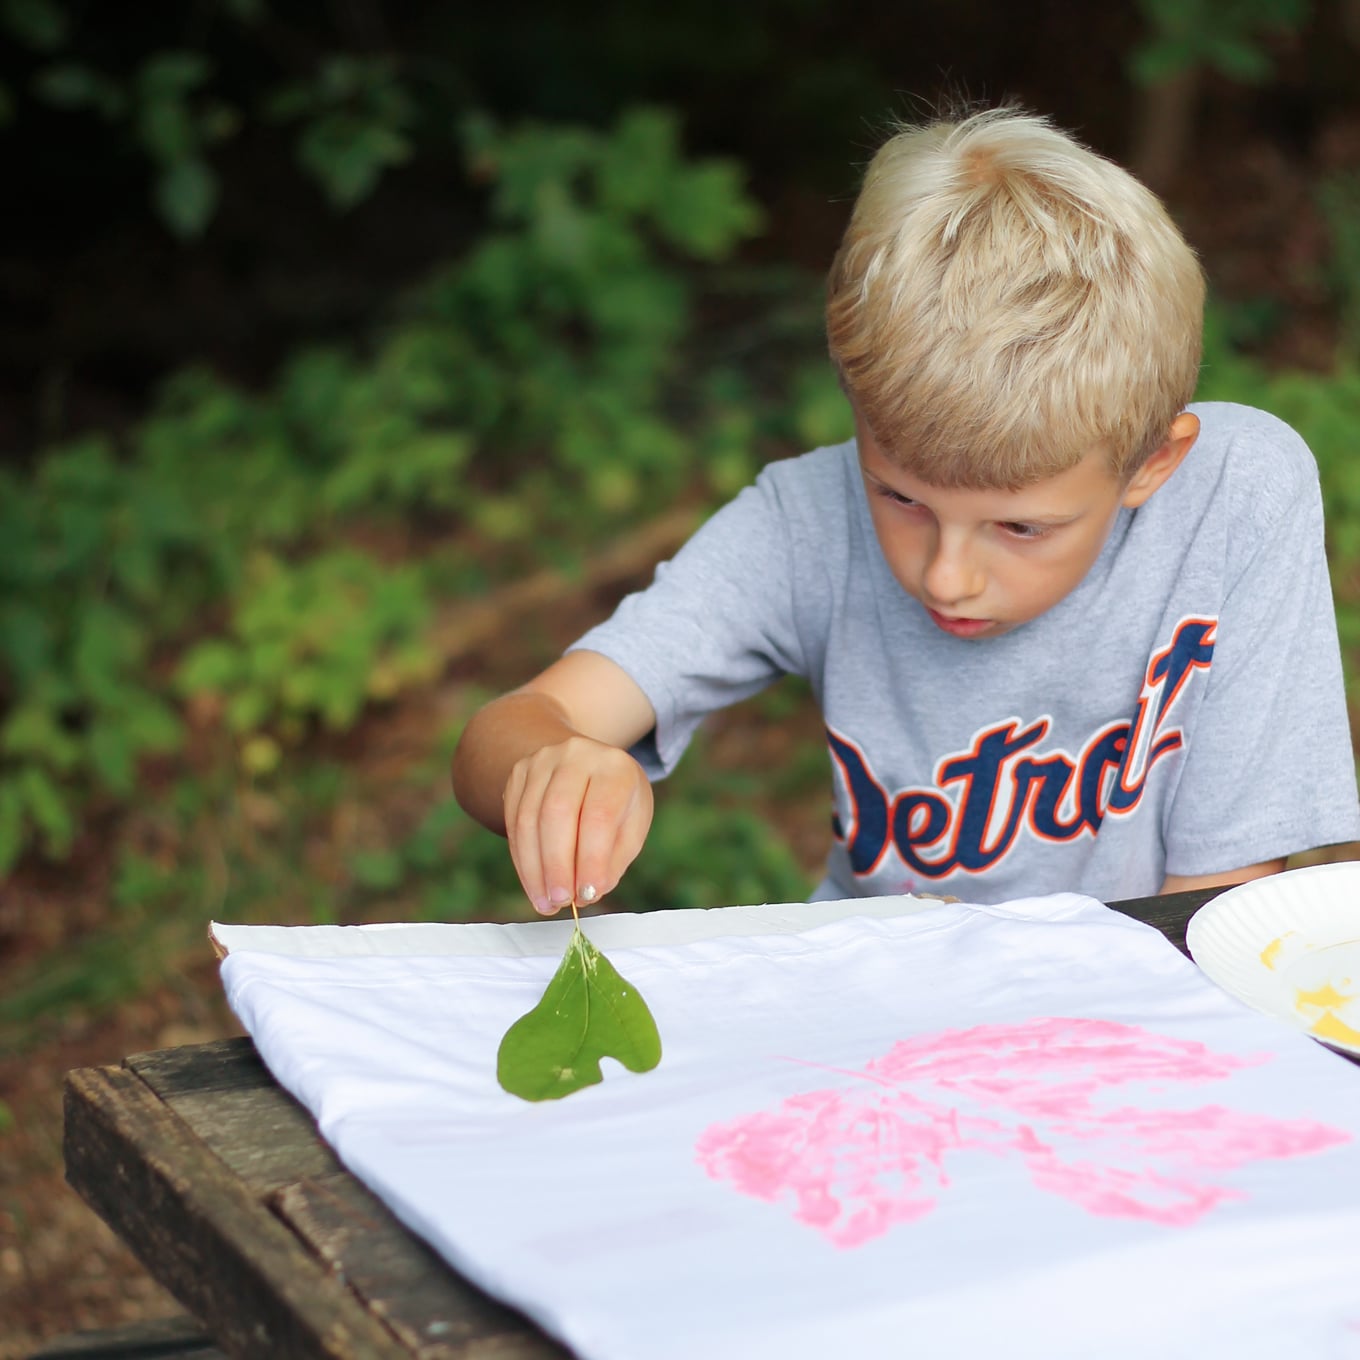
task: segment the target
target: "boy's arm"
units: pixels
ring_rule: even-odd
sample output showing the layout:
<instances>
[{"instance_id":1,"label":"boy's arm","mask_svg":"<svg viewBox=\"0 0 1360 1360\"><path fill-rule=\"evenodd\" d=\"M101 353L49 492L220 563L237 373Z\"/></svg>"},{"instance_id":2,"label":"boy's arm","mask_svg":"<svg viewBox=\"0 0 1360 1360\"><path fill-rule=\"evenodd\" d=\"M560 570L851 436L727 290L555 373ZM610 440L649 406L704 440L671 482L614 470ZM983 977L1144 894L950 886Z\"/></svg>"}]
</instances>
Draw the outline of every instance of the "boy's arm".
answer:
<instances>
[{"instance_id":1,"label":"boy's arm","mask_svg":"<svg viewBox=\"0 0 1360 1360\"><path fill-rule=\"evenodd\" d=\"M560 659L523 687L489 703L471 718L452 759L454 792L463 809L494 832L507 836L513 861L528 897L541 914L553 914L572 900L595 901L612 889L640 850L650 825L653 805L650 781L626 750L655 727L655 712L643 691L621 667L598 653L578 650Z\"/></svg>"},{"instance_id":2,"label":"boy's arm","mask_svg":"<svg viewBox=\"0 0 1360 1360\"><path fill-rule=\"evenodd\" d=\"M1200 876L1187 876L1167 875L1160 890L1161 895L1219 885L1227 887L1278 873L1285 868L1286 859L1280 858L1230 871Z\"/></svg>"}]
</instances>

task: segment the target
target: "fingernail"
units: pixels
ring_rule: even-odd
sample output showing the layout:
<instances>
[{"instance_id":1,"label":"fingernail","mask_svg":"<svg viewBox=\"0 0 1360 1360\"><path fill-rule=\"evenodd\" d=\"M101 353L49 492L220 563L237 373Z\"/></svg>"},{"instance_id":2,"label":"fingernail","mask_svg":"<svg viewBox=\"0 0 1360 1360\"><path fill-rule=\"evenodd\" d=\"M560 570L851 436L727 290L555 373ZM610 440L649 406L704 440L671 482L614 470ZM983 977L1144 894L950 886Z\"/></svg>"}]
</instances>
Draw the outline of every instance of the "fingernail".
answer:
<instances>
[{"instance_id":1,"label":"fingernail","mask_svg":"<svg viewBox=\"0 0 1360 1360\"><path fill-rule=\"evenodd\" d=\"M533 906L537 912L544 915L548 915L552 914L553 910L546 896L540 896L533 899Z\"/></svg>"},{"instance_id":2,"label":"fingernail","mask_svg":"<svg viewBox=\"0 0 1360 1360\"><path fill-rule=\"evenodd\" d=\"M571 895L566 889L559 887L552 887L549 891L549 897L551 902L555 905L560 906L567 904L571 899Z\"/></svg>"},{"instance_id":3,"label":"fingernail","mask_svg":"<svg viewBox=\"0 0 1360 1360\"><path fill-rule=\"evenodd\" d=\"M593 902L597 896L597 890L592 884L586 884L579 889L578 900L587 903Z\"/></svg>"}]
</instances>

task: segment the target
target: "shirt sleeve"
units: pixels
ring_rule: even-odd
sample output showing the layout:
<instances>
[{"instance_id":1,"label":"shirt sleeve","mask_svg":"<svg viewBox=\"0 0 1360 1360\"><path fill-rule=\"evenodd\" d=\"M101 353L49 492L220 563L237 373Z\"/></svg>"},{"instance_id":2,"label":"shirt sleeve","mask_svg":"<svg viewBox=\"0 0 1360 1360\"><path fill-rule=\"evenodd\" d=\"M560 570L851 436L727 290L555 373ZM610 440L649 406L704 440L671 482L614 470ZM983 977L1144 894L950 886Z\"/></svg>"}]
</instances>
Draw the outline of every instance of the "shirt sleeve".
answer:
<instances>
[{"instance_id":1,"label":"shirt sleeve","mask_svg":"<svg viewBox=\"0 0 1360 1360\"><path fill-rule=\"evenodd\" d=\"M807 673L795 612L794 555L785 502L777 476L768 468L755 482L706 522L671 561L660 565L649 588L624 598L611 618L588 632L567 650L588 649L603 654L627 671L647 695L657 716L656 728L631 751L654 780L672 771L705 715L753 695L786 673Z\"/></svg>"},{"instance_id":2,"label":"shirt sleeve","mask_svg":"<svg viewBox=\"0 0 1360 1360\"><path fill-rule=\"evenodd\" d=\"M1360 838L1360 813L1336 622L1325 551L1321 495L1314 461L1298 437L1281 425L1280 431L1294 447L1275 451L1291 471L1275 492L1260 486L1246 488L1227 526L1227 570L1211 668L1164 830L1167 873L1188 876L1223 872L1324 845Z\"/></svg>"}]
</instances>

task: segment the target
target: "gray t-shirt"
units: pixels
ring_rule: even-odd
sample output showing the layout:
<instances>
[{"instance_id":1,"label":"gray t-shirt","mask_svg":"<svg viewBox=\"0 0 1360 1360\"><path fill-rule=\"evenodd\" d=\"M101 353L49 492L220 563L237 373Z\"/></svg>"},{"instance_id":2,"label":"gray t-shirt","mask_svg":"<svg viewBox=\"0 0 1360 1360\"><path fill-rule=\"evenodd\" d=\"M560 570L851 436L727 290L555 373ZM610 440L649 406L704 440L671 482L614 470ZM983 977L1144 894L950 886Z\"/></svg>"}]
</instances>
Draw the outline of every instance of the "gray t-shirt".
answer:
<instances>
[{"instance_id":1,"label":"gray t-shirt","mask_svg":"<svg viewBox=\"0 0 1360 1360\"><path fill-rule=\"evenodd\" d=\"M1298 435L1274 417L1244 406L1200 404L1201 435L1182 466L1142 508L1121 510L1104 550L1079 586L1047 613L994 639L964 640L941 633L892 576L875 538L853 442L776 463L704 525L645 590L624 599L613 616L574 644L611 657L638 682L658 714L655 732L633 751L654 779L670 772L705 714L753 694L788 672L808 679L826 723L833 786L835 842L816 898L932 891L983 902L1072 889L1106 900L1157 892L1165 875L1209 874L1360 836L1360 817L1314 459Z\"/></svg>"}]
</instances>

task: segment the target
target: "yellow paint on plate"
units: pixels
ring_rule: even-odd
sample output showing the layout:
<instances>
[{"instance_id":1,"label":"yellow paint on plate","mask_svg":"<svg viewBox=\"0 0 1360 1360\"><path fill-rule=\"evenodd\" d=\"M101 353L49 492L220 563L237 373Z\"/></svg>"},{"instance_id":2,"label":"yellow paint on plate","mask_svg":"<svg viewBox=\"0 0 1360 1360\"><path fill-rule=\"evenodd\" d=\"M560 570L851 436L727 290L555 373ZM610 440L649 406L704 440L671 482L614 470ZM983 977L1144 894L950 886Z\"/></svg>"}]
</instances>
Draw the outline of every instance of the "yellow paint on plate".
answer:
<instances>
[{"instance_id":1,"label":"yellow paint on plate","mask_svg":"<svg viewBox=\"0 0 1360 1360\"><path fill-rule=\"evenodd\" d=\"M1297 990L1295 996L1296 1006L1317 1008L1326 1010L1342 1007L1354 998L1350 995L1338 992L1330 981L1322 986L1311 991Z\"/></svg>"},{"instance_id":2,"label":"yellow paint on plate","mask_svg":"<svg viewBox=\"0 0 1360 1360\"><path fill-rule=\"evenodd\" d=\"M1260 953L1260 961L1268 969L1273 970L1284 943L1284 941L1297 932L1291 930L1271 941Z\"/></svg>"},{"instance_id":3,"label":"yellow paint on plate","mask_svg":"<svg viewBox=\"0 0 1360 1360\"><path fill-rule=\"evenodd\" d=\"M1360 1049L1360 1033L1336 1013L1357 999L1348 991L1339 990L1333 979L1313 989L1295 989L1295 1009L1302 1015L1306 1010L1310 1015L1321 1010L1321 1015L1310 1024L1309 1031L1318 1038ZM1351 979L1347 977L1339 980L1343 987L1349 986Z\"/></svg>"},{"instance_id":4,"label":"yellow paint on plate","mask_svg":"<svg viewBox=\"0 0 1360 1360\"><path fill-rule=\"evenodd\" d=\"M1322 1039L1346 1044L1360 1049L1360 1032L1338 1018L1332 1011L1328 1010L1311 1028L1311 1033Z\"/></svg>"}]
</instances>

